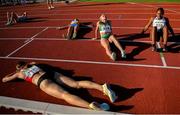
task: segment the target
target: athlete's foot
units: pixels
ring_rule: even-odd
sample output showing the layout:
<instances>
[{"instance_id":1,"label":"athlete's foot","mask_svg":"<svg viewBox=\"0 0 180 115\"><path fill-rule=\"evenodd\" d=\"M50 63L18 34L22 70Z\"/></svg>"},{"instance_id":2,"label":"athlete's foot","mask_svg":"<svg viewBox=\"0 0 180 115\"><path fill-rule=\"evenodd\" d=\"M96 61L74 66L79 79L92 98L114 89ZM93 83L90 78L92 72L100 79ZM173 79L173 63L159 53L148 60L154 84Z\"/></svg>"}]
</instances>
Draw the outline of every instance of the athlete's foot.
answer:
<instances>
[{"instance_id":1,"label":"athlete's foot","mask_svg":"<svg viewBox=\"0 0 180 115\"><path fill-rule=\"evenodd\" d=\"M73 39L75 39L77 35L76 31L75 33L74 31L72 38Z\"/></svg>"},{"instance_id":2,"label":"athlete's foot","mask_svg":"<svg viewBox=\"0 0 180 115\"><path fill-rule=\"evenodd\" d=\"M89 108L95 110L102 110L99 103L95 102L93 102L89 104Z\"/></svg>"},{"instance_id":3,"label":"athlete's foot","mask_svg":"<svg viewBox=\"0 0 180 115\"><path fill-rule=\"evenodd\" d=\"M126 53L124 51L121 53L121 57L124 59L126 59Z\"/></svg>"},{"instance_id":4,"label":"athlete's foot","mask_svg":"<svg viewBox=\"0 0 180 115\"><path fill-rule=\"evenodd\" d=\"M152 51L157 51L156 45L154 44L152 44Z\"/></svg>"},{"instance_id":5,"label":"athlete's foot","mask_svg":"<svg viewBox=\"0 0 180 115\"><path fill-rule=\"evenodd\" d=\"M9 26L12 24L10 20L9 22L8 22L4 25Z\"/></svg>"},{"instance_id":6,"label":"athlete's foot","mask_svg":"<svg viewBox=\"0 0 180 115\"><path fill-rule=\"evenodd\" d=\"M107 111L111 108L110 107L107 103L104 103L100 104L96 102L93 102L89 104L89 108L94 110L103 111L101 110Z\"/></svg>"},{"instance_id":7,"label":"athlete's foot","mask_svg":"<svg viewBox=\"0 0 180 115\"><path fill-rule=\"evenodd\" d=\"M111 88L105 83L106 84L102 85L104 94L107 95L112 103L115 102L116 99L118 98L113 90L111 90Z\"/></svg>"},{"instance_id":8,"label":"athlete's foot","mask_svg":"<svg viewBox=\"0 0 180 115\"><path fill-rule=\"evenodd\" d=\"M112 52L111 57L112 60L115 61L116 61L116 57L117 59L116 54L115 52Z\"/></svg>"},{"instance_id":9,"label":"athlete's foot","mask_svg":"<svg viewBox=\"0 0 180 115\"><path fill-rule=\"evenodd\" d=\"M51 7L48 7L49 10L51 10Z\"/></svg>"},{"instance_id":10,"label":"athlete's foot","mask_svg":"<svg viewBox=\"0 0 180 115\"><path fill-rule=\"evenodd\" d=\"M164 45L163 50L163 52L167 52L168 50L167 45Z\"/></svg>"},{"instance_id":11,"label":"athlete's foot","mask_svg":"<svg viewBox=\"0 0 180 115\"><path fill-rule=\"evenodd\" d=\"M52 6L51 5L51 9L54 9L56 7Z\"/></svg>"}]
</instances>

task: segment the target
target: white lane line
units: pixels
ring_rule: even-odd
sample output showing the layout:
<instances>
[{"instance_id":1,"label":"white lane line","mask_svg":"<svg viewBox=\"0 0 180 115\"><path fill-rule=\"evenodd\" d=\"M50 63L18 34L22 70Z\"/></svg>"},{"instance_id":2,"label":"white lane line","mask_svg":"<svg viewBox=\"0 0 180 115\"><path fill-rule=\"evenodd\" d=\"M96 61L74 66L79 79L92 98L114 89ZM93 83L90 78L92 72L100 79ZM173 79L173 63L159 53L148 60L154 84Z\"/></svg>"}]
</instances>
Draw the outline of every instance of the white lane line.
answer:
<instances>
[{"instance_id":1,"label":"white lane line","mask_svg":"<svg viewBox=\"0 0 180 115\"><path fill-rule=\"evenodd\" d=\"M163 64L163 66L167 67L166 59L165 58L162 51L158 52L160 53L160 57ZM158 41L157 45L160 50L161 48L160 43Z\"/></svg>"},{"instance_id":2,"label":"white lane line","mask_svg":"<svg viewBox=\"0 0 180 115\"><path fill-rule=\"evenodd\" d=\"M118 15L120 16L117 16L117 18L109 18L109 20L118 21L146 21L149 19L145 18L147 19L144 18L140 19L142 18L137 19L139 18L135 19L129 18L122 18L122 15ZM65 18L57 19L59 18L55 19L56 18L52 19L54 18L50 19L44 19L47 21L70 21L73 19L71 18ZM82 21L88 21L86 20L98 21L98 19L96 18L78 18ZM179 22L180 20L180 19L171 19L171 22ZM4 23L7 21L2 21L1 19L0 23ZM35 21L40 21L43 19L38 19ZM87 27L82 27L85 28Z\"/></svg>"},{"instance_id":3,"label":"white lane line","mask_svg":"<svg viewBox=\"0 0 180 115\"><path fill-rule=\"evenodd\" d=\"M33 40L36 41L71 41L63 38L37 38ZM27 38L0 38L0 41L8 41L6 40L10 41L23 40L27 40ZM119 41L124 42L137 43L138 42L145 43L149 43L152 41L145 40L147 41L143 40L145 41L138 41L126 40L122 39L124 40L118 39ZM76 41L80 41L95 42L99 42L100 40L101 39L96 40L88 39L76 39ZM169 42L167 43L172 43L173 44L174 43L179 44L180 42ZM122 37L117 37L120 38L124 38Z\"/></svg>"},{"instance_id":4,"label":"white lane line","mask_svg":"<svg viewBox=\"0 0 180 115\"><path fill-rule=\"evenodd\" d=\"M1 27L0 30L11 29L37 29L44 28L55 29L60 26L37 26L35 27ZM142 27L114 27L116 26L112 27L112 28L117 29L139 29L137 30L142 29L144 28ZM180 28L173 28L173 30L180 30Z\"/></svg>"},{"instance_id":5,"label":"white lane line","mask_svg":"<svg viewBox=\"0 0 180 115\"><path fill-rule=\"evenodd\" d=\"M62 38L37 38L33 40L36 41L68 41L69 43L69 40ZM141 42L142 43L151 43L151 41L147 40L140 40L138 41L139 40L136 41L120 39L125 37L123 36L121 37L117 37L120 42L124 42L137 43ZM5 41L9 40L10 41L23 40L27 40L27 38L0 38L0 41ZM85 41L90 42L99 42L100 40L101 39L96 40L88 39L76 39L76 41L83 41L87 42ZM168 42L169 46L171 44L180 44L180 42Z\"/></svg>"},{"instance_id":6,"label":"white lane line","mask_svg":"<svg viewBox=\"0 0 180 115\"><path fill-rule=\"evenodd\" d=\"M49 28L47 26L46 28L36 34L30 38L26 40L28 41L24 42L26 43L24 44L12 52L5 57L8 57L12 55L21 49L34 40L34 38Z\"/></svg>"},{"instance_id":7,"label":"white lane line","mask_svg":"<svg viewBox=\"0 0 180 115\"><path fill-rule=\"evenodd\" d=\"M135 67L139 67L154 68L169 69L175 69L180 70L180 67L174 66L167 66L153 65L137 64L129 64L125 63L109 62L105 62L93 61L89 61L83 60L85 61L79 60L71 60L59 59L43 58L36 58L20 57L0 57L0 59L5 59L20 60L28 60L41 61L45 61L60 62L75 63L90 64L94 64L105 65L109 65L122 66Z\"/></svg>"},{"instance_id":8,"label":"white lane line","mask_svg":"<svg viewBox=\"0 0 180 115\"><path fill-rule=\"evenodd\" d=\"M100 114L109 115L115 115L115 112L99 111L92 110L78 107L75 107L63 105L50 103L37 101L29 100L25 99L21 99L10 97L4 96L0 96L0 107L13 108L15 110L32 111L30 112L37 113L41 113L45 115L51 115L51 114L55 115L76 114L76 115L83 114L91 114L96 115Z\"/></svg>"},{"instance_id":9,"label":"white lane line","mask_svg":"<svg viewBox=\"0 0 180 115\"><path fill-rule=\"evenodd\" d=\"M148 4L149 5L145 4L139 3L133 3L141 6L143 6L151 8L158 8L159 6L152 5ZM180 12L178 12L178 11L167 8L163 8L167 11L169 11L175 13L180 14ZM167 13L166 12L166 14L167 14Z\"/></svg>"}]
</instances>

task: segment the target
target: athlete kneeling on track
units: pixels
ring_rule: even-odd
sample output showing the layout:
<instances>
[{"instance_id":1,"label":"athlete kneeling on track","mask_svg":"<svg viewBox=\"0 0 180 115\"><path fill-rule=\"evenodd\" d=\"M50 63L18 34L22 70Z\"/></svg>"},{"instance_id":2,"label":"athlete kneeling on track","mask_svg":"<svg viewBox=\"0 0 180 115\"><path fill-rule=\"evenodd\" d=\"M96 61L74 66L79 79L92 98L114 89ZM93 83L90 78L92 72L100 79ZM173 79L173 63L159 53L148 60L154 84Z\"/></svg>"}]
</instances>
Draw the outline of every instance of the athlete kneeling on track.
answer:
<instances>
[{"instance_id":1,"label":"athlete kneeling on track","mask_svg":"<svg viewBox=\"0 0 180 115\"><path fill-rule=\"evenodd\" d=\"M70 87L80 89L78 88L83 88L94 89L98 90L102 92L109 97L110 101L113 102L117 99L115 92L110 89L109 85L105 84L104 85L100 85L94 82L90 81L76 81L68 77L63 75L60 73L56 71L45 68L34 62L29 63L23 62L19 62L16 66L16 71L10 74L5 76L2 80L2 82L7 82L18 78L20 79L24 79L24 80L32 83L33 84L38 86L41 90L50 95L59 99L63 99L64 100L70 104L86 108L97 110L108 110L108 108L103 108L102 104L100 104L94 101L90 103L87 101L83 99L78 96L72 94L64 89L61 85L66 85ZM106 104L106 107L109 105L107 104Z\"/></svg>"},{"instance_id":2,"label":"athlete kneeling on track","mask_svg":"<svg viewBox=\"0 0 180 115\"><path fill-rule=\"evenodd\" d=\"M147 24L142 31L142 34L144 34L144 31L145 33L152 24L152 28L151 31L150 36L152 40L152 51L157 51L156 44L156 42L160 40L160 37L164 38L163 39L163 51L166 51L164 52L168 51L167 45L168 37L168 29L171 33L173 37L174 36L174 32L171 26L167 17L164 17L164 9L162 8L158 8L156 12L156 16L155 17L151 17L151 18Z\"/></svg>"}]
</instances>

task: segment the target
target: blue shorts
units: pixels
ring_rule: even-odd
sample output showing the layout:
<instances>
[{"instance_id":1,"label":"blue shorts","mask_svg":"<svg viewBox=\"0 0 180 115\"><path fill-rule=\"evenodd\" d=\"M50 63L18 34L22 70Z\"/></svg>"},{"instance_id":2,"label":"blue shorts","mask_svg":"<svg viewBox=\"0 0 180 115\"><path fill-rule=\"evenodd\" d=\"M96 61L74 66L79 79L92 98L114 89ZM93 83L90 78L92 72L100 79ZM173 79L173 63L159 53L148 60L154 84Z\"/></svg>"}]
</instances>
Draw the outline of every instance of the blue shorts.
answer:
<instances>
[{"instance_id":1,"label":"blue shorts","mask_svg":"<svg viewBox=\"0 0 180 115\"><path fill-rule=\"evenodd\" d=\"M77 27L79 25L75 23L70 25L72 26L70 27Z\"/></svg>"},{"instance_id":2,"label":"blue shorts","mask_svg":"<svg viewBox=\"0 0 180 115\"><path fill-rule=\"evenodd\" d=\"M26 22L27 18L26 16L21 16L23 17L18 17L17 22Z\"/></svg>"}]
</instances>

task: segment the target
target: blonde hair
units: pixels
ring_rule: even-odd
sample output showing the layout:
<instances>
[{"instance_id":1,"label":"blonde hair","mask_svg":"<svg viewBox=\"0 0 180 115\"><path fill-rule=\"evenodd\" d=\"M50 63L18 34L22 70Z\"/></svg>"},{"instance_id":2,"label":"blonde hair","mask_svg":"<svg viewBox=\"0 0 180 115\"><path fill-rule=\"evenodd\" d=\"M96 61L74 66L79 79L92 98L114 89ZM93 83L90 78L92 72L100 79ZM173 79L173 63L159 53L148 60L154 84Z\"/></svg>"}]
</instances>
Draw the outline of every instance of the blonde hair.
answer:
<instances>
[{"instance_id":1,"label":"blonde hair","mask_svg":"<svg viewBox=\"0 0 180 115\"><path fill-rule=\"evenodd\" d=\"M99 21L102 22L102 17L106 17L106 15L105 14L101 14L99 18Z\"/></svg>"}]
</instances>

